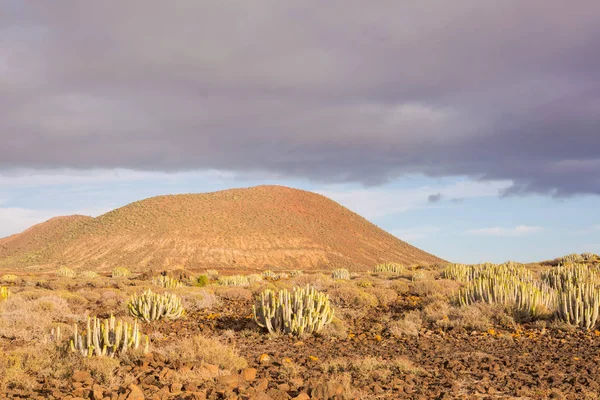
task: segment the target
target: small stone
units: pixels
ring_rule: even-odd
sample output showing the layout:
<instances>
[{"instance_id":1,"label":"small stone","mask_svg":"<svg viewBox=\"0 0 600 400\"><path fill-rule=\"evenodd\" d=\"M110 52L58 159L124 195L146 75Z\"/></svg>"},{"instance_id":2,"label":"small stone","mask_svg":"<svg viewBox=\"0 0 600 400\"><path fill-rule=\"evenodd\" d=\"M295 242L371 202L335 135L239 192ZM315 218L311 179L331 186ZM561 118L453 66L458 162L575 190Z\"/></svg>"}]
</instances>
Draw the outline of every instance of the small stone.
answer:
<instances>
[{"instance_id":1,"label":"small stone","mask_svg":"<svg viewBox=\"0 0 600 400\"><path fill-rule=\"evenodd\" d=\"M343 392L343 388L341 385L330 382L318 385L314 387L311 393L312 397L316 399L323 400L328 400L333 398L336 396L340 396Z\"/></svg>"},{"instance_id":2,"label":"small stone","mask_svg":"<svg viewBox=\"0 0 600 400\"><path fill-rule=\"evenodd\" d=\"M268 354L264 353L259 356L258 361L261 364L268 364L271 362L271 358Z\"/></svg>"},{"instance_id":3,"label":"small stone","mask_svg":"<svg viewBox=\"0 0 600 400\"><path fill-rule=\"evenodd\" d=\"M91 376L89 372L87 371L75 370L77 371L74 371L72 378L73 381L78 382L83 382L89 380L87 379L91 379Z\"/></svg>"},{"instance_id":4,"label":"small stone","mask_svg":"<svg viewBox=\"0 0 600 400\"><path fill-rule=\"evenodd\" d=\"M177 393L181 392L182 388L182 384L177 382L172 384L171 384L170 388L170 392L173 393Z\"/></svg>"},{"instance_id":5,"label":"small stone","mask_svg":"<svg viewBox=\"0 0 600 400\"><path fill-rule=\"evenodd\" d=\"M267 378L263 378L258 380L256 386L255 384L255 389L258 391L265 391L268 387L269 382Z\"/></svg>"},{"instance_id":6,"label":"small stone","mask_svg":"<svg viewBox=\"0 0 600 400\"><path fill-rule=\"evenodd\" d=\"M233 389L238 387L240 383L240 376L236 374L233 374L229 375L224 375L217 378L217 383L222 387L227 390L228 389Z\"/></svg>"},{"instance_id":7,"label":"small stone","mask_svg":"<svg viewBox=\"0 0 600 400\"><path fill-rule=\"evenodd\" d=\"M217 365L209 364L204 364L203 367L209 374L210 376L214 377L218 376L219 372L219 369Z\"/></svg>"},{"instance_id":8,"label":"small stone","mask_svg":"<svg viewBox=\"0 0 600 400\"><path fill-rule=\"evenodd\" d=\"M126 398L126 400L143 400L145 399L144 395L142 391L137 385L133 384L132 384L127 388L129 389L129 393Z\"/></svg>"},{"instance_id":9,"label":"small stone","mask_svg":"<svg viewBox=\"0 0 600 400\"><path fill-rule=\"evenodd\" d=\"M245 382L251 382L255 380L256 379L257 371L255 368L246 368L242 371L241 375Z\"/></svg>"}]
</instances>

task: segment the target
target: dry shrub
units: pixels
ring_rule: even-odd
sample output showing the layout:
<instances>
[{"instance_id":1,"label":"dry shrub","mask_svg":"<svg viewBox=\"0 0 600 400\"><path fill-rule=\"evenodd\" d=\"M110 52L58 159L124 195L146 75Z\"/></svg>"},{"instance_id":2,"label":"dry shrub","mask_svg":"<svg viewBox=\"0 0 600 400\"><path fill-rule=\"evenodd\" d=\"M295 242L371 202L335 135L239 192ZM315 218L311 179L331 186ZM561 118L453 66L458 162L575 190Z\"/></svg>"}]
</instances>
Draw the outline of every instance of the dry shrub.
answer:
<instances>
[{"instance_id":1,"label":"dry shrub","mask_svg":"<svg viewBox=\"0 0 600 400\"><path fill-rule=\"evenodd\" d=\"M334 279L330 277L332 276L321 274L306 274L299 276L295 277L290 280L291 283L296 286L304 286L308 285L313 286L318 290L324 290L328 288L335 283Z\"/></svg>"},{"instance_id":2,"label":"dry shrub","mask_svg":"<svg viewBox=\"0 0 600 400\"><path fill-rule=\"evenodd\" d=\"M450 296L460 287L460 283L451 280L445 279L431 280L433 279L423 279L425 280L414 281L410 286L410 292L413 294L421 297L430 296L434 294L440 295L446 297Z\"/></svg>"},{"instance_id":3,"label":"dry shrub","mask_svg":"<svg viewBox=\"0 0 600 400\"><path fill-rule=\"evenodd\" d=\"M204 363L217 365L220 368L227 371L236 371L247 367L247 363L245 359L239 356L238 351L234 348L223 344L219 341L215 339L205 337L200 334L190 338L180 339L157 351L172 360L178 360L183 363L196 364L200 364Z\"/></svg>"},{"instance_id":4,"label":"dry shrub","mask_svg":"<svg viewBox=\"0 0 600 400\"><path fill-rule=\"evenodd\" d=\"M189 311L197 311L205 309L211 309L219 305L220 301L218 297L211 291L207 290L202 290L198 291L193 291L195 292L188 291L187 294L183 294L182 297L183 304L185 309Z\"/></svg>"},{"instance_id":5,"label":"dry shrub","mask_svg":"<svg viewBox=\"0 0 600 400\"><path fill-rule=\"evenodd\" d=\"M80 317L73 314L66 300L56 296L46 296L40 297L34 300L28 300L19 295L11 297L0 305L2 311L0 314L0 336L15 340L21 340L29 342L33 340L41 340L47 337L56 322L69 322Z\"/></svg>"},{"instance_id":6,"label":"dry shrub","mask_svg":"<svg viewBox=\"0 0 600 400\"><path fill-rule=\"evenodd\" d=\"M248 301L252 299L253 295L251 291L245 288L239 287L228 287L217 291L217 296L221 298L228 301Z\"/></svg>"},{"instance_id":7,"label":"dry shrub","mask_svg":"<svg viewBox=\"0 0 600 400\"><path fill-rule=\"evenodd\" d=\"M422 326L422 322L421 313L416 310L407 312L402 319L395 321L391 322L388 328L391 334L396 337L400 337L404 335L411 336L418 336L420 330Z\"/></svg>"},{"instance_id":8,"label":"dry shrub","mask_svg":"<svg viewBox=\"0 0 600 400\"><path fill-rule=\"evenodd\" d=\"M378 303L377 299L374 295L361 290L355 287L346 286L329 290L328 292L330 299L334 305L349 308L375 307Z\"/></svg>"},{"instance_id":9,"label":"dry shrub","mask_svg":"<svg viewBox=\"0 0 600 400\"><path fill-rule=\"evenodd\" d=\"M356 279L355 283L358 287L365 288L369 288L373 287L373 281L367 278L362 278L357 280Z\"/></svg>"},{"instance_id":10,"label":"dry shrub","mask_svg":"<svg viewBox=\"0 0 600 400\"><path fill-rule=\"evenodd\" d=\"M444 329L460 329L480 331L485 331L496 325L508 328L512 328L516 325L514 321L506 312L504 306L500 305L491 305L483 303L477 303L469 306L453 307L446 302L440 301L436 301L425 307L423 311L426 320L431 323L436 327Z\"/></svg>"},{"instance_id":11,"label":"dry shrub","mask_svg":"<svg viewBox=\"0 0 600 400\"><path fill-rule=\"evenodd\" d=\"M326 337L342 339L346 339L348 336L348 329L347 325L343 320L339 318L334 316L334 317L331 323L324 326L322 330L318 333L321 335Z\"/></svg>"},{"instance_id":12,"label":"dry shrub","mask_svg":"<svg viewBox=\"0 0 600 400\"><path fill-rule=\"evenodd\" d=\"M400 295L408 294L410 290L410 289L409 285L407 281L401 279L397 279L390 282L389 287L390 289L394 290Z\"/></svg>"},{"instance_id":13,"label":"dry shrub","mask_svg":"<svg viewBox=\"0 0 600 400\"><path fill-rule=\"evenodd\" d=\"M367 292L373 295L377 298L379 304L383 306L387 306L393 302L397 299L398 295L396 291L392 289L377 287L366 289L366 293Z\"/></svg>"}]
</instances>

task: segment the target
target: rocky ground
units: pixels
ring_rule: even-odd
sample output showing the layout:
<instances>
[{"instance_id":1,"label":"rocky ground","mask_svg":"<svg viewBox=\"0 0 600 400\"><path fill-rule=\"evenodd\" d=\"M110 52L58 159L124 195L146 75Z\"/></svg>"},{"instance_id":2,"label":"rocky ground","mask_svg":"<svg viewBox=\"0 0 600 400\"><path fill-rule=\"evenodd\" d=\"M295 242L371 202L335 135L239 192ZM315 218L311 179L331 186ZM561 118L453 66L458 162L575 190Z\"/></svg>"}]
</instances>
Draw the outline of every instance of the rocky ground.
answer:
<instances>
[{"instance_id":1,"label":"rocky ground","mask_svg":"<svg viewBox=\"0 0 600 400\"><path fill-rule=\"evenodd\" d=\"M600 390L600 331L589 332L543 323L514 322L509 315L499 318L474 313L486 321L457 320L452 309L446 309L436 286L414 285L414 281L381 277L365 277L342 283L320 277L318 284L331 295L339 319L321 334L302 337L272 336L258 328L251 317L253 296L264 284L289 288L294 282L269 282L252 288L190 287L177 290L184 296L204 299L204 303L191 306L186 317L175 321L161 321L143 325L151 340L151 353L135 355L116 361L80 360L59 350L43 331L60 321L71 322L82 311L104 316L119 309L127 295L144 285L136 280L118 283L108 281L91 285L75 282L54 287L24 281L13 285L11 298L4 302L0 320L0 355L3 359L2 398L41 399L351 399L596 399ZM14 310L46 301L45 314L58 315L40 330L29 329ZM368 279L377 287L389 289L385 298L380 292L376 302L362 302L350 297L350 288L360 300L363 293L374 293L357 285L360 279ZM394 325L406 319L411 312L423 320L414 326ZM441 318L436 315L441 306L443 310ZM116 313L126 317L125 310Z\"/></svg>"}]
</instances>

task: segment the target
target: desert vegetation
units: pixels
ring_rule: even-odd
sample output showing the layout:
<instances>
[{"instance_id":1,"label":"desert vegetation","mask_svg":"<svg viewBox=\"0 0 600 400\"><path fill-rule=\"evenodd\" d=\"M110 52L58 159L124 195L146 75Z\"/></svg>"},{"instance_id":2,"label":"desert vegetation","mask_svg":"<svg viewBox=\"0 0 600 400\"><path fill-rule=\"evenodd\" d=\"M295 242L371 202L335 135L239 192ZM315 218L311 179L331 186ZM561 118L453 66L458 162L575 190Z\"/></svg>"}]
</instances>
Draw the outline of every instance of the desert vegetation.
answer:
<instances>
[{"instance_id":1,"label":"desert vegetation","mask_svg":"<svg viewBox=\"0 0 600 400\"><path fill-rule=\"evenodd\" d=\"M553 398L592 398L600 389L596 376L600 371L594 356L600 348L600 259L595 253L577 256L572 255L544 263L525 265L517 263L466 265L459 264L411 265L390 262L374 265L369 272L353 272L349 267L327 272L299 272L229 273L205 270L150 274L128 269L129 274L112 270L93 274L64 266L46 274L6 272L0 292L0 391L14 398L110 398L113 393L124 398L272 398L321 399L438 398L444 393L452 398L492 397ZM577 371L579 379L569 379L568 371Z\"/></svg>"}]
</instances>

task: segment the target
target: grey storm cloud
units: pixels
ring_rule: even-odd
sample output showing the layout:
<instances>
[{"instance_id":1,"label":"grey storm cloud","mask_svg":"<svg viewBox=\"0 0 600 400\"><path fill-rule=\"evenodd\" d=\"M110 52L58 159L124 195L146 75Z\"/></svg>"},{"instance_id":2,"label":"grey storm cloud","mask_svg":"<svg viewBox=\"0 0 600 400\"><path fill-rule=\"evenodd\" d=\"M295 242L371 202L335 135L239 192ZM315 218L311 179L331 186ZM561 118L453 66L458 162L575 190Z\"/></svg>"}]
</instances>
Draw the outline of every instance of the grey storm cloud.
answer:
<instances>
[{"instance_id":1,"label":"grey storm cloud","mask_svg":"<svg viewBox=\"0 0 600 400\"><path fill-rule=\"evenodd\" d=\"M115 168L174 171L209 168L236 171L260 171L331 182L359 182L366 185L382 184L405 174L421 173L431 176L467 175L480 180L508 179L515 182L506 194L545 193L558 196L585 193L600 194L600 11L598 0L492 1L473 0L405 2L401 1L315 0L191 1L40 1L0 0L0 169Z\"/></svg>"},{"instance_id":2,"label":"grey storm cloud","mask_svg":"<svg viewBox=\"0 0 600 400\"><path fill-rule=\"evenodd\" d=\"M441 193L436 193L438 194L432 194L428 196L428 202L432 203L436 203L440 201L442 201L441 200L443 196Z\"/></svg>"}]
</instances>

